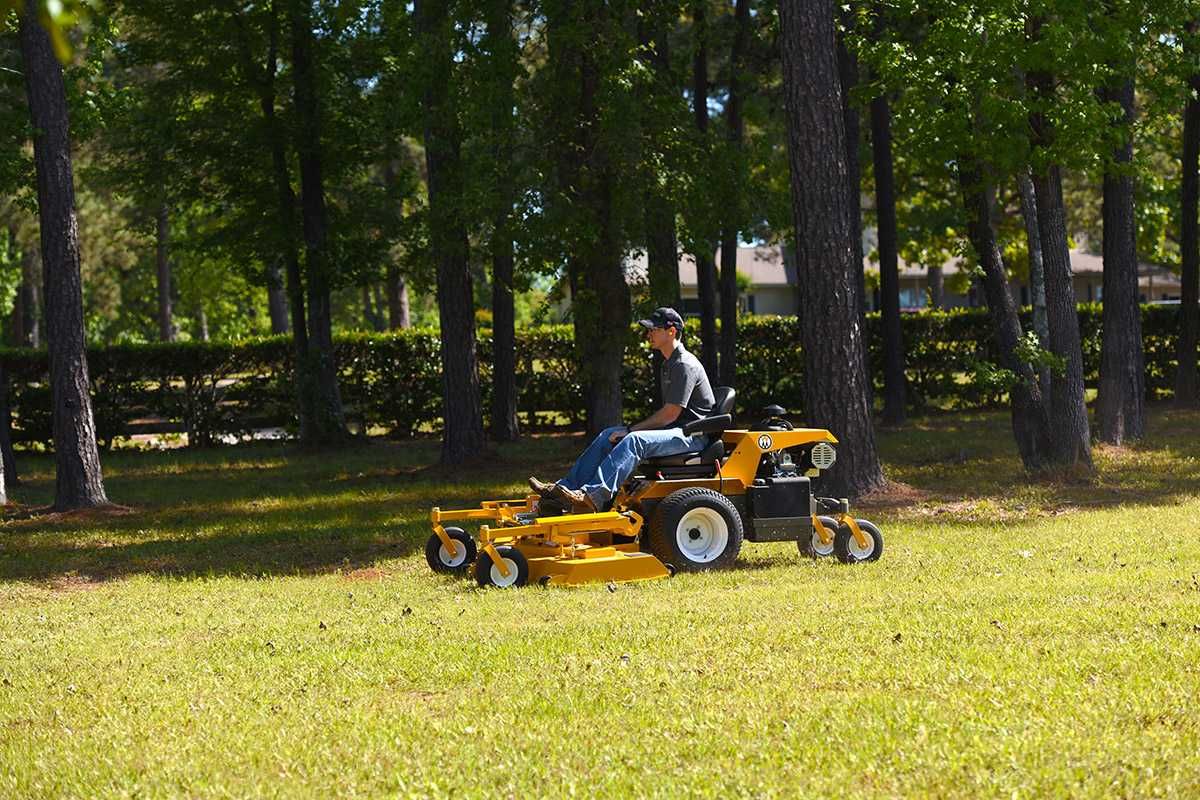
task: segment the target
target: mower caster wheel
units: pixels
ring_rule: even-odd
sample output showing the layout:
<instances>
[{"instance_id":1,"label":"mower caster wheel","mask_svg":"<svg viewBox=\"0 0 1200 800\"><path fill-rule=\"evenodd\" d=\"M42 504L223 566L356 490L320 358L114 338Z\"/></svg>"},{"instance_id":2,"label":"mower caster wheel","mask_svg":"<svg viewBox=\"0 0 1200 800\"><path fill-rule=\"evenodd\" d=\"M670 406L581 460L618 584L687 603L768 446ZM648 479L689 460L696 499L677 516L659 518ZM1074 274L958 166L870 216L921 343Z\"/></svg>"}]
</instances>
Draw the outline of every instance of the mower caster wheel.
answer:
<instances>
[{"instance_id":1,"label":"mower caster wheel","mask_svg":"<svg viewBox=\"0 0 1200 800\"><path fill-rule=\"evenodd\" d=\"M801 555L812 559L824 558L834 555L835 543L831 540L827 545L822 541L814 526L810 536L797 541L797 546ZM822 516L818 518L823 526L833 534L834 541L836 540L839 524L833 517Z\"/></svg>"},{"instance_id":2,"label":"mower caster wheel","mask_svg":"<svg viewBox=\"0 0 1200 800\"><path fill-rule=\"evenodd\" d=\"M469 569L476 557L476 544L473 538L462 529L457 527L446 527L445 532L455 543L455 551L452 556L436 534L432 534L427 541L425 551L427 562L433 571L441 573L464 573Z\"/></svg>"},{"instance_id":3,"label":"mower caster wheel","mask_svg":"<svg viewBox=\"0 0 1200 800\"><path fill-rule=\"evenodd\" d=\"M510 546L502 546L495 549L505 565L508 575L503 575L486 551L480 553L475 563L475 577L481 587L493 586L501 588L518 587L527 584L529 576L529 567L527 559L519 550Z\"/></svg>"},{"instance_id":4,"label":"mower caster wheel","mask_svg":"<svg viewBox=\"0 0 1200 800\"><path fill-rule=\"evenodd\" d=\"M548 588L553 577L552 575L545 575L538 579L538 585L544 588Z\"/></svg>"},{"instance_id":5,"label":"mower caster wheel","mask_svg":"<svg viewBox=\"0 0 1200 800\"><path fill-rule=\"evenodd\" d=\"M857 524L867 539L867 546L862 548L854 538L848 525L841 526L834 535L834 552L837 558L841 563L848 564L877 561L882 554L884 545L882 533L876 525L864 519L857 519Z\"/></svg>"}]
</instances>

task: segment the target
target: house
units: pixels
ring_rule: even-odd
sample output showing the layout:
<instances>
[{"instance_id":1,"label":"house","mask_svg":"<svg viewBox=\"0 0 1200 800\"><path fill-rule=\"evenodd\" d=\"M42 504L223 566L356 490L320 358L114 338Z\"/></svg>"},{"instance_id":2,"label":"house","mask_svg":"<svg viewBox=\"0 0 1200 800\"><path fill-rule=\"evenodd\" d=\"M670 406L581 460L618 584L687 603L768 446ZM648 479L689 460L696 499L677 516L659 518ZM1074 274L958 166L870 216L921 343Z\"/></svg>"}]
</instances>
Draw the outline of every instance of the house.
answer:
<instances>
[{"instance_id":1,"label":"house","mask_svg":"<svg viewBox=\"0 0 1200 800\"><path fill-rule=\"evenodd\" d=\"M791 250L775 244L739 248L736 269L748 279L749 288L741 297L742 309L750 313L787 315L796 313L799 305L796 264ZM1103 270L1102 257L1076 248L1070 254L1076 298L1080 302L1098 302L1102 300ZM1180 296L1180 278L1163 267L1142 263L1139 267L1139 289L1142 302L1177 300ZM929 272L927 267L900 262L900 306L906 310L917 310L929 305ZM981 287L972 282L965 293L951 291L962 269L961 259L955 258L942 265L943 290L941 308L981 306L985 303ZM679 261L679 272L684 315L699 315L698 285L695 260L690 254L682 254ZM1012 280L1010 288L1017 305L1029 305L1031 300L1027 283ZM879 309L878 289L868 291L868 309ZM645 256L631 263L632 272L645 273ZM878 265L864 258L864 270L878 274ZM720 262L719 249L715 261Z\"/></svg>"}]
</instances>

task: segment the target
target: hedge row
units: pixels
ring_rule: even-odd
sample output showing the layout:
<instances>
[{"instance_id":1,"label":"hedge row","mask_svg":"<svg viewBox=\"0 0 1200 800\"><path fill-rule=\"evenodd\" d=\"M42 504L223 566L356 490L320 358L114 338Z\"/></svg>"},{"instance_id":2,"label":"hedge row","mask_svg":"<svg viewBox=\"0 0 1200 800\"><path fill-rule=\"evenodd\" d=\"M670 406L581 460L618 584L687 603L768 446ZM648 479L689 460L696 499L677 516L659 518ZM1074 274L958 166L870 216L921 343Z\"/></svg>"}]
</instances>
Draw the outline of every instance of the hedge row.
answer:
<instances>
[{"instance_id":1,"label":"hedge row","mask_svg":"<svg viewBox=\"0 0 1200 800\"><path fill-rule=\"evenodd\" d=\"M272 425L294 430L291 344L285 336L235 343L188 343L121 345L88 349L98 436L104 444L139 430L179 430L187 433L191 445L202 446ZM422 425L439 427L441 400L438 335L432 330L409 330L386 334L338 336L335 344L348 419L362 429L386 429L399 438L413 435ZM976 309L906 315L903 319L910 404L915 412L932 407L964 409L988 406L1003 400L994 384L969 378L995 358L986 312ZM752 414L773 401L801 413L802 362L796 317L748 317L739 322L738 412ZM526 425L538 426L564 415L576 424L583 418L582 394L570 325L521 330L517 336L518 405ZM0 362L8 378L14 442L49 442L51 438L50 404L45 351L1 349ZM1169 392L1175 368L1174 345L1178 308L1149 306L1142 309L1148 395L1154 397ZM655 385L648 355L632 328L624 378L627 415L632 419L650 413ZM1079 310L1086 383L1097 384L1100 352L1100 306L1084 305ZM870 357L877 386L881 392L882 358L879 315L873 314L866 320ZM489 408L492 358L490 332L480 334L480 364L485 408ZM698 327L692 319L686 340L698 352Z\"/></svg>"}]
</instances>

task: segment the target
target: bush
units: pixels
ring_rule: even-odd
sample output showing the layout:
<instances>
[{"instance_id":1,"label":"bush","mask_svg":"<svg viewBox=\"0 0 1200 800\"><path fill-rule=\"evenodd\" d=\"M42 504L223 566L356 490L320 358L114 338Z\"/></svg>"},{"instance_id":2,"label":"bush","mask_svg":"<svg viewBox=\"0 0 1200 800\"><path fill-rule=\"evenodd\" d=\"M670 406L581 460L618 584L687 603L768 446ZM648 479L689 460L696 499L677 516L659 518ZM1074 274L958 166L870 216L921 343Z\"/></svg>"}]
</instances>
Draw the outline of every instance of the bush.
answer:
<instances>
[{"instance_id":1,"label":"bush","mask_svg":"<svg viewBox=\"0 0 1200 800\"><path fill-rule=\"evenodd\" d=\"M143 431L186 431L191 446L208 446L268 426L296 430L291 339L280 336L230 343L179 343L125 344L89 349L88 358L98 439L107 448L116 438ZM412 437L424 425L436 432L441 424L440 339L433 329L411 329L392 333L342 335L334 341L347 419L361 430L383 429L398 437ZM966 379L970 376L992 374L984 365L997 361L987 313L980 308L925 312L903 316L909 403L915 413L932 408L968 409L994 405L1002 400L1002 382ZM800 414L804 371L796 317L747 317L739 321L736 413L752 415L774 401ZM570 325L527 328L517 332L518 409L530 427L561 416L576 425L584 420L584 398ZM52 442L46 351L0 348L0 366L8 373L15 442ZM1178 308L1146 305L1142 311L1148 394L1153 399L1170 393L1176 365L1174 345ZM644 418L655 406L655 376L638 328L631 325L624 372L626 419ZM1098 385L1101 332L1101 306L1081 304L1079 313L1086 385ZM868 355L877 392L882 392L882 355L879 314L867 316ZM486 329L479 337L479 361L484 410L490 408L492 379L492 341ZM699 355L699 321L687 320L684 344Z\"/></svg>"}]
</instances>

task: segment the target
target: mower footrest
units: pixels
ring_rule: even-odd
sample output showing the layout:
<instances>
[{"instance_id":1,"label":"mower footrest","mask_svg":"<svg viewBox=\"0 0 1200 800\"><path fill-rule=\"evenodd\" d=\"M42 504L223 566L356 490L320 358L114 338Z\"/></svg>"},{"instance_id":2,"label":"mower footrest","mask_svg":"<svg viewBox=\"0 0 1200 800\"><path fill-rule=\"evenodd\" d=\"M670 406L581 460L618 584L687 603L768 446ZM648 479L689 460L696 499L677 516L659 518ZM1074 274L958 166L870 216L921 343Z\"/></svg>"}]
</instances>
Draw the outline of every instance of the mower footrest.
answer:
<instances>
[{"instance_id":1,"label":"mower footrest","mask_svg":"<svg viewBox=\"0 0 1200 800\"><path fill-rule=\"evenodd\" d=\"M614 555L578 558L534 558L529 560L530 582L541 582L551 585L574 585L593 582L620 582L657 579L669 577L668 569L655 557L647 553L624 553L613 551Z\"/></svg>"}]
</instances>

